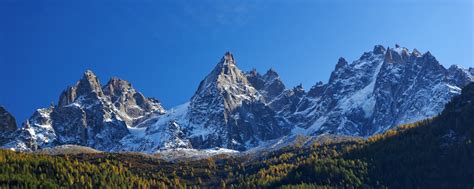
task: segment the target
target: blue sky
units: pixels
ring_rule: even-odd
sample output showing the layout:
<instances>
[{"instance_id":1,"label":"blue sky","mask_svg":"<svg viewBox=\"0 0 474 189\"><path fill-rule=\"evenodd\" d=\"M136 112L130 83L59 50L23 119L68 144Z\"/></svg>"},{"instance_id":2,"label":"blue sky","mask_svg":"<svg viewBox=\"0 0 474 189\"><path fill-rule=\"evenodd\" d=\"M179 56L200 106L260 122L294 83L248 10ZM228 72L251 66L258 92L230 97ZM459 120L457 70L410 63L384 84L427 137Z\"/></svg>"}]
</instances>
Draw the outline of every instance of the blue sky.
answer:
<instances>
[{"instance_id":1,"label":"blue sky","mask_svg":"<svg viewBox=\"0 0 474 189\"><path fill-rule=\"evenodd\" d=\"M199 83L212 69L226 51L232 51L239 67L245 71L255 68L261 72L274 68L289 88L301 83L307 89L318 81L326 82L339 57L344 57L350 61L357 59L363 52L372 50L374 45L379 44L392 47L397 43L410 49L416 48L423 52L429 50L444 65L458 64L466 67L473 66L473 4L471 0L409 1L383 1L375 0L345 1L332 0L322 1L267 1L263 0L251 1L216 0L212 1L106 0L46 0L42 1L2 0L0 4L0 102L22 122L38 108L47 106L52 102L57 103L60 92L77 81L86 69L93 70L104 85L112 75L128 80L144 95L160 99L167 108L186 102L193 94Z\"/></svg>"}]
</instances>

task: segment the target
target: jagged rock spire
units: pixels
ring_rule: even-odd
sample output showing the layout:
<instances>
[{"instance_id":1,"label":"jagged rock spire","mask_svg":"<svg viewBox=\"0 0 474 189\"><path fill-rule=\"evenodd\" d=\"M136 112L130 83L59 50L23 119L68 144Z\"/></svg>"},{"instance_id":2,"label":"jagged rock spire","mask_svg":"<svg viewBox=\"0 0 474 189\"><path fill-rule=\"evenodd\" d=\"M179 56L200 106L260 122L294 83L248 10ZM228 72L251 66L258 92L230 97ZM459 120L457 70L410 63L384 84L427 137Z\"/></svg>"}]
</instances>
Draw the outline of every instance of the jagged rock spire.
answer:
<instances>
[{"instance_id":1,"label":"jagged rock spire","mask_svg":"<svg viewBox=\"0 0 474 189\"><path fill-rule=\"evenodd\" d=\"M97 77L91 70L87 70L83 75L82 79L77 82L75 86L69 87L65 90L64 90L60 96L59 103L58 101L58 106L64 106L69 104L75 101L78 97L82 96L86 96L92 93L94 93L98 96L103 96L103 94L101 86L99 81Z\"/></svg>"},{"instance_id":2,"label":"jagged rock spire","mask_svg":"<svg viewBox=\"0 0 474 189\"><path fill-rule=\"evenodd\" d=\"M90 94L88 93L94 92L98 94L98 95L102 95L102 91L100 83L97 77L91 70L87 70L83 75L83 78L78 82L76 86L77 94L78 96L85 95Z\"/></svg>"},{"instance_id":3,"label":"jagged rock spire","mask_svg":"<svg viewBox=\"0 0 474 189\"><path fill-rule=\"evenodd\" d=\"M308 96L312 97L316 97L321 95L325 87L325 85L322 81L318 81L315 85L311 87L311 88L308 92Z\"/></svg>"},{"instance_id":4,"label":"jagged rock spire","mask_svg":"<svg viewBox=\"0 0 474 189\"><path fill-rule=\"evenodd\" d=\"M132 86L128 81L120 79L116 77L112 77L105 86L104 85L103 91L106 95L113 96L120 96L124 93L128 91L132 88Z\"/></svg>"},{"instance_id":5,"label":"jagged rock spire","mask_svg":"<svg viewBox=\"0 0 474 189\"><path fill-rule=\"evenodd\" d=\"M235 61L233 56L231 52L229 51L227 51L224 55L222 59L221 60L222 63L225 64L235 64Z\"/></svg>"},{"instance_id":6,"label":"jagged rock spire","mask_svg":"<svg viewBox=\"0 0 474 189\"><path fill-rule=\"evenodd\" d=\"M130 126L132 120L147 115L148 113L157 111L160 113L164 113L164 109L159 102L153 99L147 98L141 93L134 89L131 83L125 80L120 79L116 77L112 77L109 81L103 88L104 94L109 98L116 108L127 115L124 119Z\"/></svg>"},{"instance_id":7,"label":"jagged rock spire","mask_svg":"<svg viewBox=\"0 0 474 189\"><path fill-rule=\"evenodd\" d=\"M292 89L295 91L304 91L303 84L301 83L299 84Z\"/></svg>"},{"instance_id":8,"label":"jagged rock spire","mask_svg":"<svg viewBox=\"0 0 474 189\"><path fill-rule=\"evenodd\" d=\"M393 58L392 51L388 46L385 56L385 62L389 63L393 63Z\"/></svg>"},{"instance_id":9,"label":"jagged rock spire","mask_svg":"<svg viewBox=\"0 0 474 189\"><path fill-rule=\"evenodd\" d=\"M279 77L278 73L272 68L270 68L265 74L266 77Z\"/></svg>"},{"instance_id":10,"label":"jagged rock spire","mask_svg":"<svg viewBox=\"0 0 474 189\"><path fill-rule=\"evenodd\" d=\"M337 70L349 64L348 63L345 59L346 58L340 57L338 60L337 65L336 63L336 67L335 69Z\"/></svg>"},{"instance_id":11,"label":"jagged rock spire","mask_svg":"<svg viewBox=\"0 0 474 189\"><path fill-rule=\"evenodd\" d=\"M413 55L411 56L417 57L421 56L421 53L415 48L414 48L411 54Z\"/></svg>"},{"instance_id":12,"label":"jagged rock spire","mask_svg":"<svg viewBox=\"0 0 474 189\"><path fill-rule=\"evenodd\" d=\"M252 70L248 73L253 76L258 76L259 74L257 70L255 69L257 68L252 68Z\"/></svg>"},{"instance_id":13,"label":"jagged rock spire","mask_svg":"<svg viewBox=\"0 0 474 189\"><path fill-rule=\"evenodd\" d=\"M385 49L386 50L382 45L376 45L375 47L374 45L373 53L376 54L381 54L385 53Z\"/></svg>"}]
</instances>

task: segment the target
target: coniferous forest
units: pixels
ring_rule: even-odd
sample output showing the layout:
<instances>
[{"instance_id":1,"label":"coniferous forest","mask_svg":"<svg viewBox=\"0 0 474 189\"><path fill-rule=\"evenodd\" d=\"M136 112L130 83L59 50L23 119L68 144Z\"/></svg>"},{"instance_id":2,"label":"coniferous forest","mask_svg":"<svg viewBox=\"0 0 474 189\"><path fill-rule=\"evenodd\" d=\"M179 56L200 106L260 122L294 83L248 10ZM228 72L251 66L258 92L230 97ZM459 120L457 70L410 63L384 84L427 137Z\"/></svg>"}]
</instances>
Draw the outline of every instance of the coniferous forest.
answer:
<instances>
[{"instance_id":1,"label":"coniferous forest","mask_svg":"<svg viewBox=\"0 0 474 189\"><path fill-rule=\"evenodd\" d=\"M311 145L305 145L300 143L258 156L249 155L235 156L222 155L200 160L165 161L155 156L132 153L98 153L71 155L47 155L28 153L22 153L5 150L0 150L0 184L2 188L472 188L474 184L474 143L474 83L463 89L462 95L454 98L440 115L434 118L404 125L367 139L356 139L316 142Z\"/></svg>"}]
</instances>

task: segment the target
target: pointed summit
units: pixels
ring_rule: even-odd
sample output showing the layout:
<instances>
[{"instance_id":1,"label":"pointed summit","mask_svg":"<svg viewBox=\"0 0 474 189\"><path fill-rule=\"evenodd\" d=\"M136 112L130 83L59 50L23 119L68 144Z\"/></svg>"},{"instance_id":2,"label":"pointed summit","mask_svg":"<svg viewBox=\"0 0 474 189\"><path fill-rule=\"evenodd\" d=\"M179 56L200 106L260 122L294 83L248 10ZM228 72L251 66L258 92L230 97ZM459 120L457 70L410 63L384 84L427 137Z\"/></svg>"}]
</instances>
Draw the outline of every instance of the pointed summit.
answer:
<instances>
[{"instance_id":1,"label":"pointed summit","mask_svg":"<svg viewBox=\"0 0 474 189\"><path fill-rule=\"evenodd\" d=\"M221 83L222 82L226 82L226 80L241 80L241 79L244 75L240 69L235 65L235 60L233 56L230 52L226 52L224 56L222 57L220 61L216 66L211 73L209 73L203 81L206 85L215 82ZM206 86L201 86L204 87Z\"/></svg>"},{"instance_id":2,"label":"pointed summit","mask_svg":"<svg viewBox=\"0 0 474 189\"><path fill-rule=\"evenodd\" d=\"M222 59L221 60L221 61L224 65L229 64L235 64L235 61L233 56L231 52L227 51L224 55Z\"/></svg>"},{"instance_id":3,"label":"pointed summit","mask_svg":"<svg viewBox=\"0 0 474 189\"><path fill-rule=\"evenodd\" d=\"M120 79L116 77L112 77L108 82L103 88L103 90L106 95L113 96L120 96L124 93L132 89L132 86L128 81Z\"/></svg>"},{"instance_id":4,"label":"pointed summit","mask_svg":"<svg viewBox=\"0 0 474 189\"><path fill-rule=\"evenodd\" d=\"M83 78L76 84L76 92L78 96L85 95L90 94L88 93L94 92L100 95L101 95L102 91L100 83L96 75L90 70L85 70L87 71L83 74Z\"/></svg>"},{"instance_id":5,"label":"pointed summit","mask_svg":"<svg viewBox=\"0 0 474 189\"><path fill-rule=\"evenodd\" d=\"M275 78L279 77L278 73L272 68L271 68L265 73L264 77L271 78L269 77L274 78Z\"/></svg>"},{"instance_id":6,"label":"pointed summit","mask_svg":"<svg viewBox=\"0 0 474 189\"><path fill-rule=\"evenodd\" d=\"M415 48L414 48L411 54L413 56L417 57L421 56L421 53Z\"/></svg>"},{"instance_id":7,"label":"pointed summit","mask_svg":"<svg viewBox=\"0 0 474 189\"><path fill-rule=\"evenodd\" d=\"M109 81L103 88L103 93L108 97L109 97L114 106L124 114L127 114L122 119L127 122L128 125L133 125L132 121L139 118L147 115L152 112L164 113L164 109L158 101L145 97L144 95L133 88L131 83L125 80L114 77L109 80Z\"/></svg>"},{"instance_id":8,"label":"pointed summit","mask_svg":"<svg viewBox=\"0 0 474 189\"><path fill-rule=\"evenodd\" d=\"M256 69L257 68L251 68L253 69L249 72L247 73L250 75L256 77L254 76L259 76L260 75Z\"/></svg>"},{"instance_id":9,"label":"pointed summit","mask_svg":"<svg viewBox=\"0 0 474 189\"><path fill-rule=\"evenodd\" d=\"M304 91L303 84L301 83L299 84L292 89L295 91Z\"/></svg>"},{"instance_id":10,"label":"pointed summit","mask_svg":"<svg viewBox=\"0 0 474 189\"><path fill-rule=\"evenodd\" d=\"M391 50L388 46L385 56L385 62L389 63L393 63L394 62L393 60L393 56L392 51L394 50Z\"/></svg>"},{"instance_id":11,"label":"pointed summit","mask_svg":"<svg viewBox=\"0 0 474 189\"><path fill-rule=\"evenodd\" d=\"M373 51L374 54L384 54L386 49L381 45L375 45Z\"/></svg>"},{"instance_id":12,"label":"pointed summit","mask_svg":"<svg viewBox=\"0 0 474 189\"><path fill-rule=\"evenodd\" d=\"M91 70L86 70L88 71L84 72L83 77L77 82L75 86L69 87L65 90L64 90L60 96L59 103L58 101L58 106L64 106L69 104L75 101L78 97L82 96L86 96L92 93L94 93L98 96L103 96L103 94L101 86L99 81L97 77Z\"/></svg>"},{"instance_id":13,"label":"pointed summit","mask_svg":"<svg viewBox=\"0 0 474 189\"><path fill-rule=\"evenodd\" d=\"M348 63L343 57L340 57L338 60L337 65L336 63L336 67L335 69L337 70L349 64Z\"/></svg>"},{"instance_id":14,"label":"pointed summit","mask_svg":"<svg viewBox=\"0 0 474 189\"><path fill-rule=\"evenodd\" d=\"M433 56L430 51L428 51L422 55L425 57L433 57Z\"/></svg>"},{"instance_id":15,"label":"pointed summit","mask_svg":"<svg viewBox=\"0 0 474 189\"><path fill-rule=\"evenodd\" d=\"M295 95L300 96L304 95L305 93L305 91L301 82L299 85L295 86L292 90Z\"/></svg>"},{"instance_id":16,"label":"pointed summit","mask_svg":"<svg viewBox=\"0 0 474 189\"><path fill-rule=\"evenodd\" d=\"M272 110L265 106L264 102L264 98L251 83L247 77L252 78L255 76L244 74L234 63L235 61L231 53L227 53L214 69L200 84L197 90L189 103L186 115L188 120L186 124L190 125L196 130L202 131L200 135L192 136L193 147L200 148L206 148L218 146L236 149L246 149L245 144L256 144L255 140L264 140L269 138L273 139L280 136L281 129L275 120L270 116L265 116L250 118L249 116L264 114L269 115L273 114ZM261 77L256 75L256 80L260 81ZM262 81L262 87L267 86ZM252 121L244 121L252 118ZM271 89L277 89L275 86Z\"/></svg>"},{"instance_id":17,"label":"pointed summit","mask_svg":"<svg viewBox=\"0 0 474 189\"><path fill-rule=\"evenodd\" d=\"M87 69L89 70L86 70L83 74L83 78L87 78L85 79L89 78L93 78L94 77L95 79L96 75L92 72L94 71Z\"/></svg>"},{"instance_id":18,"label":"pointed summit","mask_svg":"<svg viewBox=\"0 0 474 189\"><path fill-rule=\"evenodd\" d=\"M218 105L225 105L233 108L241 102L243 96L246 96L254 98L256 97L256 93L255 89L251 86L247 79L246 75L235 65L235 61L233 55L229 52L227 52L211 73L208 74L205 78L200 84L195 94L191 100L191 106L201 103L201 101L205 101L212 96L214 99L221 98L222 102Z\"/></svg>"}]
</instances>

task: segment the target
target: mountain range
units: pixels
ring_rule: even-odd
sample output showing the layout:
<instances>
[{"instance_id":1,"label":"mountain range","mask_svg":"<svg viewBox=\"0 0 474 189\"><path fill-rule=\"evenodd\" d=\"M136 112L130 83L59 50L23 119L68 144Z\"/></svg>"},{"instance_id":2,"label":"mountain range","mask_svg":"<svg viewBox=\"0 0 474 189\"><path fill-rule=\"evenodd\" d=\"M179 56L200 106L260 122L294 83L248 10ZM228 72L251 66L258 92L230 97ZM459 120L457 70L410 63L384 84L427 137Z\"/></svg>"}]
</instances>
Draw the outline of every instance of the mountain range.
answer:
<instances>
[{"instance_id":1,"label":"mountain range","mask_svg":"<svg viewBox=\"0 0 474 189\"><path fill-rule=\"evenodd\" d=\"M377 44L371 51L363 53L359 59L349 63L343 58L339 59L327 83L318 82L306 92L301 85L288 89L284 84L275 70L271 69L262 75L255 69L248 72L241 71L234 56L229 52L224 55L213 70L201 81L195 93L187 103L170 109L163 108L159 100L146 97L125 80L113 77L103 86L93 71L86 71L81 79L74 85L66 88L60 95L57 105L39 109L17 129L15 119L4 108L0 108L0 145L4 148L22 151L33 151L68 144L90 147L101 151L116 152L127 151L153 153L169 149L197 149L226 148L241 151L249 150L267 144L278 143L298 135L311 136L319 136L327 134L360 137L367 137L384 132L399 125L413 122L438 115L450 100L461 93L461 88L474 81L474 68L464 68L454 65L445 69L430 52L422 53L415 49L411 51L398 45L393 48L386 48Z\"/></svg>"},{"instance_id":2,"label":"mountain range","mask_svg":"<svg viewBox=\"0 0 474 189\"><path fill-rule=\"evenodd\" d=\"M30 153L23 153L0 149L0 184L1 188L115 188L311 188L472 188L474 184L474 165L471 161L474 157L474 103L474 83L470 83L462 89L461 94L453 97L440 114L434 117L396 127L381 134L377 134L366 139L320 135L318 140L307 141L302 136L292 144L272 151L258 150L258 154L251 152L219 154L219 150L212 149L202 150L191 149L169 150L155 154L133 153L110 153L98 151L88 147L73 145L63 145L52 148L46 148Z\"/></svg>"}]
</instances>

